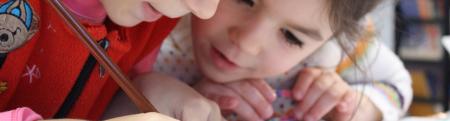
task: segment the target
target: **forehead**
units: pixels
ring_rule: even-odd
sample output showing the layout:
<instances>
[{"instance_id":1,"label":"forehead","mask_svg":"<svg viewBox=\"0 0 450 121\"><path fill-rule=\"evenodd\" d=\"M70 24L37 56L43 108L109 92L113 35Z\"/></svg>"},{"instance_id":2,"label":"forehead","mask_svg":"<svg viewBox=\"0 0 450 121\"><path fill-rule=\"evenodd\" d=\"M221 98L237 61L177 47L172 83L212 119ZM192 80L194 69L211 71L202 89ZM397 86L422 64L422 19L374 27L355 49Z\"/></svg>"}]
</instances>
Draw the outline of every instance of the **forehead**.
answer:
<instances>
[{"instance_id":1,"label":"forehead","mask_svg":"<svg viewBox=\"0 0 450 121\"><path fill-rule=\"evenodd\" d=\"M308 28L314 28L318 29L321 34L327 34L329 28L331 30L330 26L328 13L329 7L327 1L329 0L259 0L264 6L264 11L272 18L282 22L289 25L297 25L304 26Z\"/></svg>"},{"instance_id":2,"label":"forehead","mask_svg":"<svg viewBox=\"0 0 450 121\"><path fill-rule=\"evenodd\" d=\"M316 18L323 17L327 17L327 11L329 6L328 6L326 2L328 0L259 0L265 7L267 11L275 13L276 15L280 15L286 17L293 17L297 16L302 17L312 17ZM284 15L279 13L289 13L289 15Z\"/></svg>"}]
</instances>

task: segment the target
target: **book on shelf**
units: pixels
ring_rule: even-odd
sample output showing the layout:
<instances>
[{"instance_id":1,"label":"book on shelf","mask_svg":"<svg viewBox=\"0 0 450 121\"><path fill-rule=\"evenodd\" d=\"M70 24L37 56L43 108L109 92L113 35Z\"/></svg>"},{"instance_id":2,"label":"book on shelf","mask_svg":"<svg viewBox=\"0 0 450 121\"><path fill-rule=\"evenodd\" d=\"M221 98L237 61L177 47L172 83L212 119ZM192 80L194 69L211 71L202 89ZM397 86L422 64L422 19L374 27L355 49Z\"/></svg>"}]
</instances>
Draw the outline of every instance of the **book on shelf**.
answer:
<instances>
[{"instance_id":1,"label":"book on shelf","mask_svg":"<svg viewBox=\"0 0 450 121\"><path fill-rule=\"evenodd\" d=\"M439 85L443 85L442 81L439 81L439 76L435 71L437 70L417 69L409 69L413 83L412 82L414 98L435 100L442 99L440 95L444 94L441 91L443 87Z\"/></svg>"},{"instance_id":2,"label":"book on shelf","mask_svg":"<svg viewBox=\"0 0 450 121\"><path fill-rule=\"evenodd\" d=\"M399 56L404 59L410 60L427 61L437 62L441 60L443 51L441 46L442 28L440 22L442 17L440 13L444 9L439 9L440 5L439 6L440 1L434 0L400 0L399 5L401 12L402 17L409 20L403 20L406 21L411 21L411 19L418 20L417 22L413 23L405 24L403 28L400 31L400 37ZM430 24L426 21L432 21L435 20L435 24Z\"/></svg>"},{"instance_id":3,"label":"book on shelf","mask_svg":"<svg viewBox=\"0 0 450 121\"><path fill-rule=\"evenodd\" d=\"M441 60L442 56L442 48L440 42L442 34L441 29L439 25L427 24L416 24L412 25L406 26L404 31L401 36L402 39L400 44L399 55L401 57L404 59L412 60L431 61L437 61Z\"/></svg>"},{"instance_id":4,"label":"book on shelf","mask_svg":"<svg viewBox=\"0 0 450 121\"><path fill-rule=\"evenodd\" d=\"M433 0L400 0L399 3L400 8L403 13L404 17L409 18L417 18L425 20L427 20L435 18L439 18L440 14L442 9L439 10L438 8L442 8L442 7L439 1Z\"/></svg>"}]
</instances>

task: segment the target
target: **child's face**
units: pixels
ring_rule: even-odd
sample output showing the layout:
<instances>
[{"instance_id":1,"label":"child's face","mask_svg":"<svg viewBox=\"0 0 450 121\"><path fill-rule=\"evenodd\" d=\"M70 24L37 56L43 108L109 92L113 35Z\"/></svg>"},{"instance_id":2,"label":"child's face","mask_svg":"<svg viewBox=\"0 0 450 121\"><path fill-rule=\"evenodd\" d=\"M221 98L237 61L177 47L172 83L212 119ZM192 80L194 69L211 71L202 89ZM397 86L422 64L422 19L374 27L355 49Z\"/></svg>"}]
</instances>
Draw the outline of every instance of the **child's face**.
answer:
<instances>
[{"instance_id":1,"label":"child's face","mask_svg":"<svg viewBox=\"0 0 450 121\"><path fill-rule=\"evenodd\" d=\"M216 13L212 18L207 20L193 19L193 34L195 55L202 71L210 78L215 81L222 82L226 82L250 78L264 78L281 74L298 64L317 49L332 36L327 10L328 6L325 0L223 0L220 3Z\"/></svg>"},{"instance_id":2,"label":"child's face","mask_svg":"<svg viewBox=\"0 0 450 121\"><path fill-rule=\"evenodd\" d=\"M203 19L211 17L216 11L219 0L101 0L102 3L108 15L108 17L116 23L123 26L133 26L141 22L145 21L150 22L154 21L158 19L163 15L173 18L175 17L179 17L191 12L195 15Z\"/></svg>"}]
</instances>

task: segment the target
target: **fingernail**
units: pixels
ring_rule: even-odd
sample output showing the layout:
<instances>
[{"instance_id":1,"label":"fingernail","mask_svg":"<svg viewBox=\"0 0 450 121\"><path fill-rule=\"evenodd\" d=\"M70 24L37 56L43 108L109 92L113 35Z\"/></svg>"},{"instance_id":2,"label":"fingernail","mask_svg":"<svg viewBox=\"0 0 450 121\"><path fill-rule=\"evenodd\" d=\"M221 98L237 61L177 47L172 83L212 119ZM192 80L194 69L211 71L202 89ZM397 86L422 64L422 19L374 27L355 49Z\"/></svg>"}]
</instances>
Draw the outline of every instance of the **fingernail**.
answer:
<instances>
[{"instance_id":1,"label":"fingernail","mask_svg":"<svg viewBox=\"0 0 450 121\"><path fill-rule=\"evenodd\" d=\"M277 95L275 91L273 91L271 92L271 96L270 100L271 102L275 101L275 100L277 97Z\"/></svg>"},{"instance_id":2,"label":"fingernail","mask_svg":"<svg viewBox=\"0 0 450 121\"><path fill-rule=\"evenodd\" d=\"M347 109L347 104L345 103L341 103L339 106L339 111L341 112L345 112Z\"/></svg>"},{"instance_id":3,"label":"fingernail","mask_svg":"<svg viewBox=\"0 0 450 121\"><path fill-rule=\"evenodd\" d=\"M295 93L295 99L300 100L302 100L303 96L303 94L301 93Z\"/></svg>"},{"instance_id":4,"label":"fingernail","mask_svg":"<svg viewBox=\"0 0 450 121\"><path fill-rule=\"evenodd\" d=\"M274 112L272 106L270 105L269 107L265 108L265 112L263 117L262 118L266 119L270 118L273 114Z\"/></svg>"},{"instance_id":5,"label":"fingernail","mask_svg":"<svg viewBox=\"0 0 450 121\"><path fill-rule=\"evenodd\" d=\"M309 115L305 117L305 121L315 121L313 117Z\"/></svg>"}]
</instances>

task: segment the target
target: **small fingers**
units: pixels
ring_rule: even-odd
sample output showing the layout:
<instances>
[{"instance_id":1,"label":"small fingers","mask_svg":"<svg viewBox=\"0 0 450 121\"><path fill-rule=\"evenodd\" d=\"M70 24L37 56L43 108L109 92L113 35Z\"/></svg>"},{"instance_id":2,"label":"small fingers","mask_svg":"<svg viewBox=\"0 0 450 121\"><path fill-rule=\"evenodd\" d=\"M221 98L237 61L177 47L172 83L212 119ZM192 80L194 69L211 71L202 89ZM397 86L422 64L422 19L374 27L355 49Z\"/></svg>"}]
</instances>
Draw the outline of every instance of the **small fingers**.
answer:
<instances>
[{"instance_id":1,"label":"small fingers","mask_svg":"<svg viewBox=\"0 0 450 121\"><path fill-rule=\"evenodd\" d=\"M360 102L359 98L357 98L357 93L351 92L349 93L347 93L342 100L342 101L338 106L335 112L336 117L336 121L349 121L353 118L354 114L355 112L356 114L357 109L356 109Z\"/></svg>"},{"instance_id":2,"label":"small fingers","mask_svg":"<svg viewBox=\"0 0 450 121\"><path fill-rule=\"evenodd\" d=\"M264 97L270 102L273 102L276 98L276 94L272 87L264 80L251 80L250 83L259 90Z\"/></svg>"},{"instance_id":3,"label":"small fingers","mask_svg":"<svg viewBox=\"0 0 450 121\"><path fill-rule=\"evenodd\" d=\"M306 92L310 86L317 77L321 75L321 73L322 73L320 69L309 68L305 68L299 72L299 75L297 80L293 88L293 95L296 100L302 100L306 93Z\"/></svg>"},{"instance_id":4,"label":"small fingers","mask_svg":"<svg viewBox=\"0 0 450 121\"><path fill-rule=\"evenodd\" d=\"M246 103L245 101L241 100L242 101L239 101L243 103L239 103L239 104L234 110L234 111L237 115L240 118L238 119L243 119L245 121L263 121L263 120L250 105L251 104Z\"/></svg>"},{"instance_id":5,"label":"small fingers","mask_svg":"<svg viewBox=\"0 0 450 121\"><path fill-rule=\"evenodd\" d=\"M218 105L213 102L210 102L211 106L212 106L211 108L210 115L208 117L208 121L224 121L226 120L222 117L220 109Z\"/></svg>"},{"instance_id":6,"label":"small fingers","mask_svg":"<svg viewBox=\"0 0 450 121\"><path fill-rule=\"evenodd\" d=\"M270 117L273 113L273 109L271 103L268 102L261 92L252 85L250 83L242 82L240 83L234 83L231 85L230 86L234 91L241 95L241 98L247 102L259 115L261 117L265 119Z\"/></svg>"},{"instance_id":7,"label":"small fingers","mask_svg":"<svg viewBox=\"0 0 450 121\"><path fill-rule=\"evenodd\" d=\"M219 105L221 109L228 110L232 109L237 106L238 102L239 103L237 99L235 98L240 98L238 94L236 94L233 90L222 84L211 82L206 81L202 81L197 84L194 87L197 91L209 99L214 101Z\"/></svg>"},{"instance_id":8,"label":"small fingers","mask_svg":"<svg viewBox=\"0 0 450 121\"><path fill-rule=\"evenodd\" d=\"M335 81L331 79L326 75L322 75L317 80L316 79L307 91L304 98L298 104L295 109L295 115L297 119L302 119L305 114L306 113L310 110L314 103L318 101L318 100L335 82Z\"/></svg>"},{"instance_id":9,"label":"small fingers","mask_svg":"<svg viewBox=\"0 0 450 121\"><path fill-rule=\"evenodd\" d=\"M341 83L336 83L325 93L324 93L312 107L310 111L306 114L305 119L307 121L313 121L318 120L325 116L328 113L334 108L335 108L338 103L339 103L346 93L347 92L347 88L341 88L345 86L342 81Z\"/></svg>"}]
</instances>

